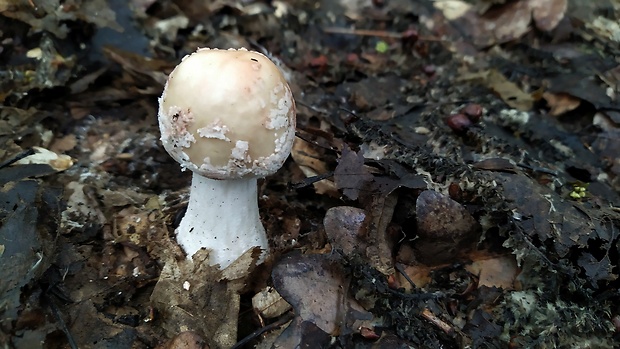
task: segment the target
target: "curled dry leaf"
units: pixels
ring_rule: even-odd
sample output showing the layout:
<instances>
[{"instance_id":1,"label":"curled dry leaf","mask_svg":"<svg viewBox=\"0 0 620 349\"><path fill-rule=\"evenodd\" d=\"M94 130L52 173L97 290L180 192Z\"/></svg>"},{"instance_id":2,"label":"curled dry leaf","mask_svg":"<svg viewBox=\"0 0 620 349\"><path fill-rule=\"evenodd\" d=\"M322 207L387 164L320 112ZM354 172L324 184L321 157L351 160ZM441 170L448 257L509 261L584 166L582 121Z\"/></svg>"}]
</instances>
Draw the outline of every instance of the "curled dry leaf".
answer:
<instances>
[{"instance_id":1,"label":"curled dry leaf","mask_svg":"<svg viewBox=\"0 0 620 349\"><path fill-rule=\"evenodd\" d=\"M44 148L38 147L33 147L34 151L34 154L23 158L14 163L15 165L42 164L49 165L53 170L58 171L63 171L69 168L73 165L73 160L70 156L59 154Z\"/></svg>"},{"instance_id":2,"label":"curled dry leaf","mask_svg":"<svg viewBox=\"0 0 620 349\"><path fill-rule=\"evenodd\" d=\"M291 309L291 305L285 301L279 293L272 287L268 286L255 295L252 299L252 303L254 310L262 316L266 318L274 318L279 316L283 314Z\"/></svg>"},{"instance_id":3,"label":"curled dry leaf","mask_svg":"<svg viewBox=\"0 0 620 349\"><path fill-rule=\"evenodd\" d=\"M314 177L326 174L329 170L326 164L321 159L321 153L312 146L312 144L299 138L295 138L291 152L291 155L294 161L299 167L306 177ZM329 194L337 196L338 191L334 182L328 179L321 179L323 180L312 182L317 194Z\"/></svg>"},{"instance_id":4,"label":"curled dry leaf","mask_svg":"<svg viewBox=\"0 0 620 349\"><path fill-rule=\"evenodd\" d=\"M393 217L395 208L398 201L398 193L394 192L384 196L373 196L368 209L370 213L370 221L367 240L366 256L369 260L369 264L382 273L387 276L395 274L392 252L394 241L388 233L388 227Z\"/></svg>"},{"instance_id":5,"label":"curled dry leaf","mask_svg":"<svg viewBox=\"0 0 620 349\"><path fill-rule=\"evenodd\" d=\"M551 108L549 114L553 116L558 116L575 109L582 103L580 99L565 93L558 93L544 92L543 97Z\"/></svg>"}]
</instances>

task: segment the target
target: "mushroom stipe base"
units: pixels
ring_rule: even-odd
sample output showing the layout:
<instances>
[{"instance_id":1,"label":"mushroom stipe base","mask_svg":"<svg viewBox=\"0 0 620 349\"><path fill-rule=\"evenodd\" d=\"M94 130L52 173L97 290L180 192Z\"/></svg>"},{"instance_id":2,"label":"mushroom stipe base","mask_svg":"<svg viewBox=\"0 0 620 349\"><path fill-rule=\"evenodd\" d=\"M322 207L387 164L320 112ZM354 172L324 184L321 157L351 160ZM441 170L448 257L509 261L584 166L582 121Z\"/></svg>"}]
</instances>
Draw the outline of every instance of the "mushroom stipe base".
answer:
<instances>
[{"instance_id":1,"label":"mushroom stipe base","mask_svg":"<svg viewBox=\"0 0 620 349\"><path fill-rule=\"evenodd\" d=\"M217 180L204 177L194 173L192 179L189 202L186 213L176 231L176 239L189 258L204 246L208 246L211 250L209 264L213 265L219 264L222 269L228 266L246 251L256 246L260 247L263 251L268 251L268 243L265 231L258 214L257 178L226 180ZM264 258L265 252L260 257Z\"/></svg>"}]
</instances>

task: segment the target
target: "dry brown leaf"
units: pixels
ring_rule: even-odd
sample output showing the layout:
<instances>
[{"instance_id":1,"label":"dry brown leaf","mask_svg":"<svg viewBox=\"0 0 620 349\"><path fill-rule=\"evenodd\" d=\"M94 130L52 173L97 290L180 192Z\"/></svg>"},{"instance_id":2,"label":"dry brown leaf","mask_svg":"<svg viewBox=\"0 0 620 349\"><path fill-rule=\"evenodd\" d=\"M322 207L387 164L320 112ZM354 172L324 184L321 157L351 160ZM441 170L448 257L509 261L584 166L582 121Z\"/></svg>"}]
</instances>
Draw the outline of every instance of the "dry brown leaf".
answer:
<instances>
[{"instance_id":1,"label":"dry brown leaf","mask_svg":"<svg viewBox=\"0 0 620 349\"><path fill-rule=\"evenodd\" d=\"M543 31L550 31L556 28L564 16L568 7L568 0L545 0L547 1L530 0L528 2L532 12L532 16L535 22L537 28Z\"/></svg>"},{"instance_id":2,"label":"dry brown leaf","mask_svg":"<svg viewBox=\"0 0 620 349\"><path fill-rule=\"evenodd\" d=\"M501 255L503 256L487 257L475 260L470 264L465 267L466 270L479 277L478 286L496 287L507 289L514 289L514 281L519 272L519 269L516 261L513 255Z\"/></svg>"},{"instance_id":3,"label":"dry brown leaf","mask_svg":"<svg viewBox=\"0 0 620 349\"><path fill-rule=\"evenodd\" d=\"M508 1L500 6L489 6L480 11L480 7L473 6L463 1L439 1L434 4L441 11L447 19L461 24L460 28L466 32L477 46L488 46L512 41L520 38L532 29L532 19L537 28L544 31L552 31L564 17L567 10L567 0L552 0L546 1L530 0Z\"/></svg>"},{"instance_id":4,"label":"dry brown leaf","mask_svg":"<svg viewBox=\"0 0 620 349\"><path fill-rule=\"evenodd\" d=\"M54 139L50 146L50 150L57 153L63 153L72 149L77 145L77 139L75 135L74 134L70 134L60 138Z\"/></svg>"},{"instance_id":5,"label":"dry brown leaf","mask_svg":"<svg viewBox=\"0 0 620 349\"><path fill-rule=\"evenodd\" d=\"M211 348L229 348L236 343L237 333L237 321L240 303L238 293L245 283L241 280L221 282L222 272L216 267L210 266L208 262L208 251L200 250L192 258L178 261L173 258L168 258L151 296L151 301L153 305L160 313L161 326L167 336L171 336L183 331L194 331L208 340Z\"/></svg>"},{"instance_id":6,"label":"dry brown leaf","mask_svg":"<svg viewBox=\"0 0 620 349\"><path fill-rule=\"evenodd\" d=\"M543 97L551 108L549 115L558 116L575 109L581 104L581 100L571 95L564 93L558 93L544 92Z\"/></svg>"},{"instance_id":7,"label":"dry brown leaf","mask_svg":"<svg viewBox=\"0 0 620 349\"><path fill-rule=\"evenodd\" d=\"M481 30L492 33L497 43L508 42L519 38L530 30L531 16L531 12L528 1L514 1L506 4L499 8L492 9L480 17Z\"/></svg>"},{"instance_id":8,"label":"dry brown leaf","mask_svg":"<svg viewBox=\"0 0 620 349\"><path fill-rule=\"evenodd\" d=\"M502 74L496 70L491 70L486 80L487 86L494 90L502 99L507 104L511 107L523 111L527 111L531 109L534 101L531 95L525 92L516 84L510 81Z\"/></svg>"},{"instance_id":9,"label":"dry brown leaf","mask_svg":"<svg viewBox=\"0 0 620 349\"><path fill-rule=\"evenodd\" d=\"M306 167L313 170L314 172L322 174L329 172L328 166L320 159L321 155L319 151L312 146L312 144L306 141L299 138L296 138L294 142L291 154L294 160L297 165Z\"/></svg>"},{"instance_id":10,"label":"dry brown leaf","mask_svg":"<svg viewBox=\"0 0 620 349\"><path fill-rule=\"evenodd\" d=\"M295 138L291 152L291 156L296 163L307 178L319 176L329 172L328 166L321 159L321 154L308 142L299 138ZM334 182L328 179L324 179L313 183L313 185L317 194L327 194L337 197L339 196L338 191Z\"/></svg>"},{"instance_id":11,"label":"dry brown leaf","mask_svg":"<svg viewBox=\"0 0 620 349\"><path fill-rule=\"evenodd\" d=\"M195 332L191 331L185 331L180 333L168 341L156 347L156 349L209 349L209 347L201 336Z\"/></svg>"},{"instance_id":12,"label":"dry brown leaf","mask_svg":"<svg viewBox=\"0 0 620 349\"><path fill-rule=\"evenodd\" d=\"M66 155L56 153L47 149L40 147L32 147L35 153L17 161L12 165L20 165L37 164L48 165L56 171L63 171L71 167L74 163L72 158Z\"/></svg>"},{"instance_id":13,"label":"dry brown leaf","mask_svg":"<svg viewBox=\"0 0 620 349\"><path fill-rule=\"evenodd\" d=\"M422 288L432 281L431 274L432 268L424 265L411 265L404 268L405 273L413 283L416 288ZM400 285L407 290L411 290L412 286L406 278L402 274L398 273L397 276Z\"/></svg>"},{"instance_id":14,"label":"dry brown leaf","mask_svg":"<svg viewBox=\"0 0 620 349\"><path fill-rule=\"evenodd\" d=\"M398 201L398 192L393 192L385 196L376 195L372 197L372 201L369 205L371 224L369 225L367 241L369 246L366 249L366 255L369 261L369 264L386 276L395 274L392 252L393 246L393 242L388 236L387 229L392 219L396 205Z\"/></svg>"},{"instance_id":15,"label":"dry brown leaf","mask_svg":"<svg viewBox=\"0 0 620 349\"><path fill-rule=\"evenodd\" d=\"M272 287L268 286L252 297L252 304L255 311L265 318L274 318L283 314L291 309L291 305L282 298L282 296Z\"/></svg>"},{"instance_id":16,"label":"dry brown leaf","mask_svg":"<svg viewBox=\"0 0 620 349\"><path fill-rule=\"evenodd\" d=\"M115 47L110 46L106 46L103 51L109 59L118 63L127 72L136 78L147 78L146 82L158 85L157 90L158 92L161 86L164 86L167 80L167 75L163 71L169 71L173 68L170 63L166 61L155 59L131 52L124 51Z\"/></svg>"},{"instance_id":17,"label":"dry brown leaf","mask_svg":"<svg viewBox=\"0 0 620 349\"><path fill-rule=\"evenodd\" d=\"M516 84L507 79L502 73L494 69L489 69L491 70L469 74L466 74L460 77L459 80L476 80L493 90L506 104L515 109L523 111L527 111L531 109L535 100L530 94L525 92Z\"/></svg>"}]
</instances>

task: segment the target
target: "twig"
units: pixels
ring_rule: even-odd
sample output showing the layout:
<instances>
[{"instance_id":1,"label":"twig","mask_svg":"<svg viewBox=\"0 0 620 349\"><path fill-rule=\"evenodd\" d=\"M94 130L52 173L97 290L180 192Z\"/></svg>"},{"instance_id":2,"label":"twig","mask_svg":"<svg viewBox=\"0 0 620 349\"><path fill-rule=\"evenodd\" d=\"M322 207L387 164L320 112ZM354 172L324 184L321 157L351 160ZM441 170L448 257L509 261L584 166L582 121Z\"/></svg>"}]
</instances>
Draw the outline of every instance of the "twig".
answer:
<instances>
[{"instance_id":1,"label":"twig","mask_svg":"<svg viewBox=\"0 0 620 349\"><path fill-rule=\"evenodd\" d=\"M558 172L547 168L527 165L523 163L517 163L517 166L527 169L537 172L539 172L549 174L554 176L558 176Z\"/></svg>"},{"instance_id":2,"label":"twig","mask_svg":"<svg viewBox=\"0 0 620 349\"><path fill-rule=\"evenodd\" d=\"M0 164L0 169L8 166L28 156L35 154L35 152L33 148L29 148L25 150L9 159L6 160L1 163Z\"/></svg>"},{"instance_id":3,"label":"twig","mask_svg":"<svg viewBox=\"0 0 620 349\"><path fill-rule=\"evenodd\" d=\"M324 174L321 174L316 176L308 177L299 182L293 183L292 186L293 189L299 189L304 188L315 183L330 177L334 175L333 171L331 171Z\"/></svg>"},{"instance_id":4,"label":"twig","mask_svg":"<svg viewBox=\"0 0 620 349\"><path fill-rule=\"evenodd\" d=\"M338 27L326 27L322 29L325 33L336 34L344 34L362 36L369 36L389 38L401 39L411 35L408 31L400 33L381 30L354 29ZM422 37L418 36L418 39L424 41L432 41L443 42L448 41L433 37Z\"/></svg>"},{"instance_id":5,"label":"twig","mask_svg":"<svg viewBox=\"0 0 620 349\"><path fill-rule=\"evenodd\" d=\"M268 331L270 331L279 328L286 323L293 319L294 315L293 313L288 313L277 321L259 329L258 329L235 344L231 349L238 349L244 346L257 337Z\"/></svg>"},{"instance_id":6,"label":"twig","mask_svg":"<svg viewBox=\"0 0 620 349\"><path fill-rule=\"evenodd\" d=\"M401 33L378 30L353 29L337 27L326 27L322 29L324 32L332 34L345 34L361 36L370 36L383 37L396 38L398 39L403 38L404 35Z\"/></svg>"},{"instance_id":7,"label":"twig","mask_svg":"<svg viewBox=\"0 0 620 349\"><path fill-rule=\"evenodd\" d=\"M439 328L447 334L451 336L454 335L455 331L453 327L449 324L444 321L431 312L428 308L424 308L421 315L423 317Z\"/></svg>"},{"instance_id":8,"label":"twig","mask_svg":"<svg viewBox=\"0 0 620 349\"><path fill-rule=\"evenodd\" d=\"M412 287L417 288L417 287L415 284L406 273L404 267L403 269L403 265L400 263L395 263L395 269L409 282Z\"/></svg>"},{"instance_id":9,"label":"twig","mask_svg":"<svg viewBox=\"0 0 620 349\"><path fill-rule=\"evenodd\" d=\"M44 296L49 306L51 311L54 318L65 335L68 343L71 349L78 349L78 346L70 331L60 313L59 309L52 298L44 294Z\"/></svg>"}]
</instances>

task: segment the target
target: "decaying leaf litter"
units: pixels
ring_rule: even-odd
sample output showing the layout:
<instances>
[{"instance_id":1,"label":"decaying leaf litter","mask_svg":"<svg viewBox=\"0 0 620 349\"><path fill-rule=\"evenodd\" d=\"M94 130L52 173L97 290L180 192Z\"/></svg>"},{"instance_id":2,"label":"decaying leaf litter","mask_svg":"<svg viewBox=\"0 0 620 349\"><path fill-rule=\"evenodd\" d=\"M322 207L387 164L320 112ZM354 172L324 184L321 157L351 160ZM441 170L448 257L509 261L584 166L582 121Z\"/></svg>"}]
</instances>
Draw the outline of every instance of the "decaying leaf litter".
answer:
<instances>
[{"instance_id":1,"label":"decaying leaf litter","mask_svg":"<svg viewBox=\"0 0 620 349\"><path fill-rule=\"evenodd\" d=\"M1 342L8 347L221 348L227 347L456 348L465 347L610 348L617 346L620 317L618 297L620 202L619 4L578 0L445 2L401 1L130 1L0 1L1 52L0 177ZM184 55L203 47L246 47L266 53L280 64L294 91L298 109L297 137L291 157L279 173L264 180L260 187L260 211L274 254L266 263L254 268L251 252L225 271L186 261L172 236L187 201L189 178L161 148L156 118L158 97L169 72Z\"/></svg>"}]
</instances>

